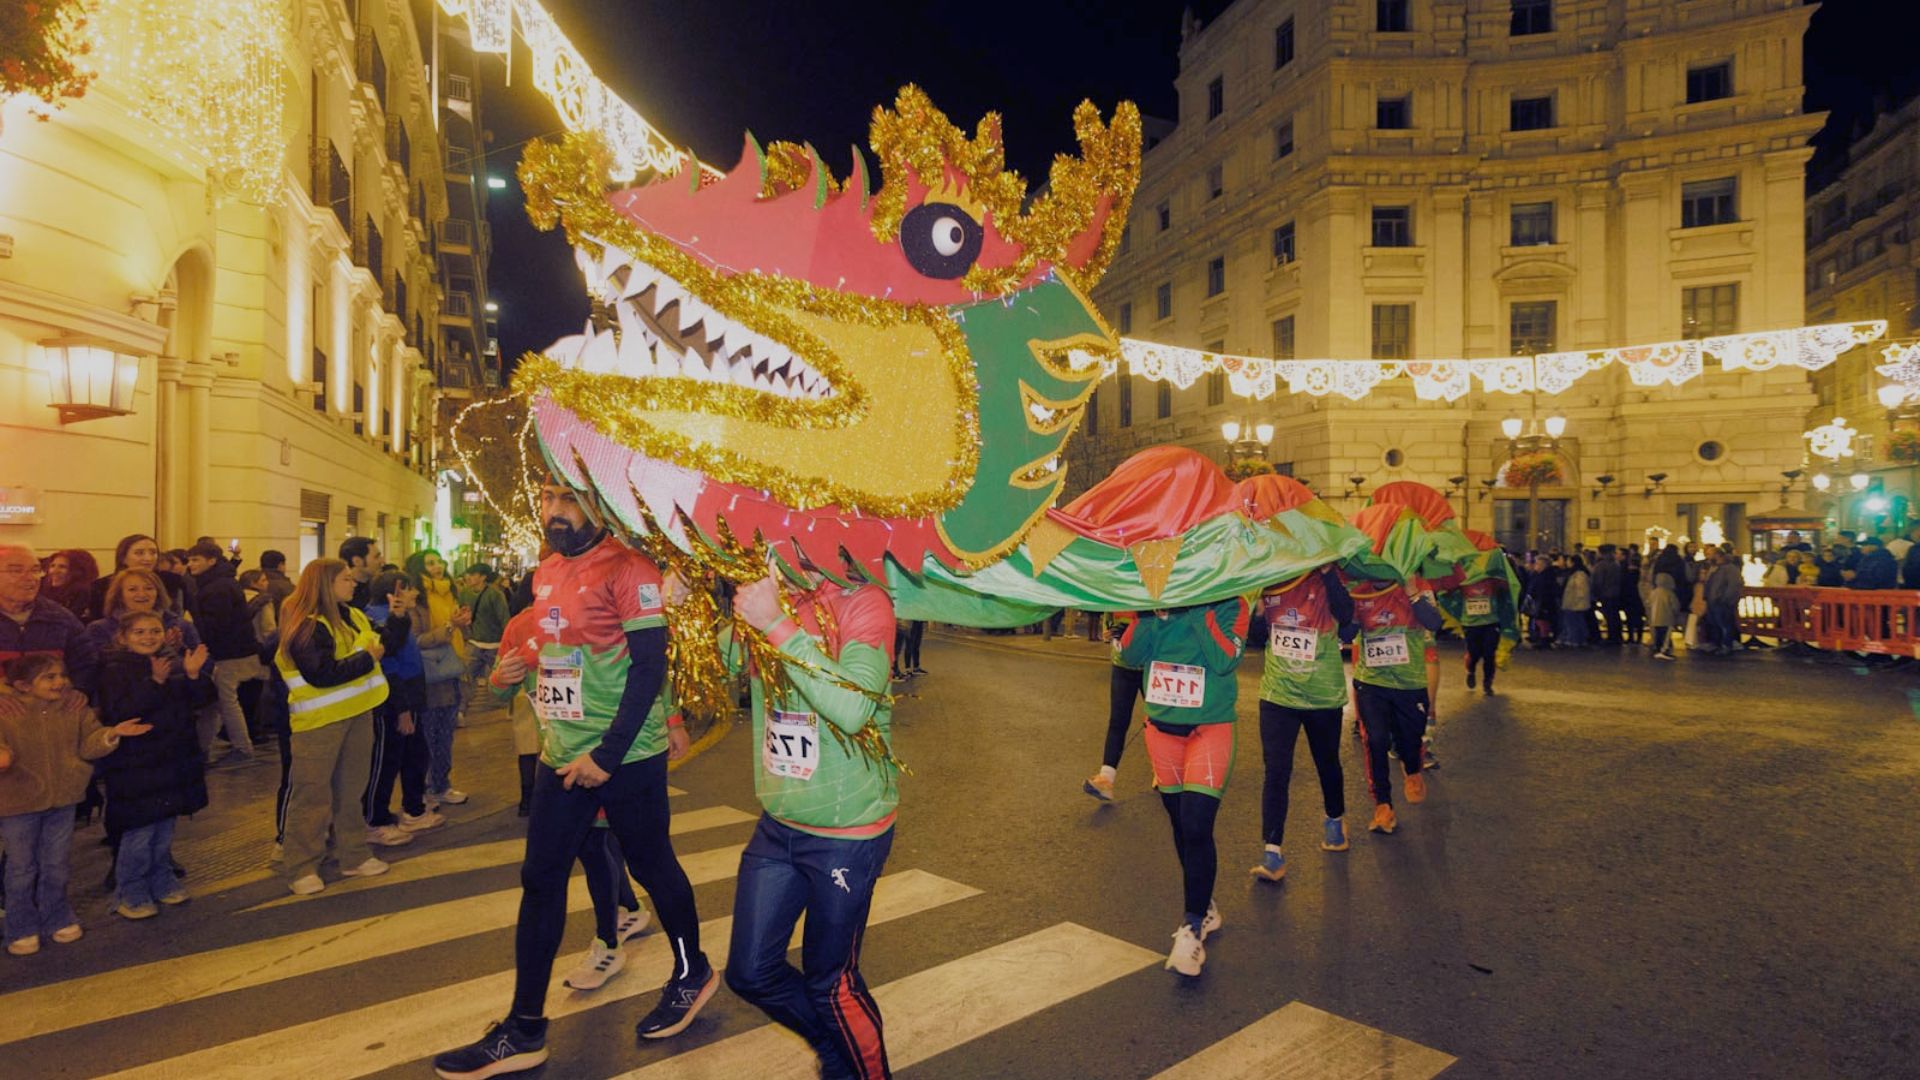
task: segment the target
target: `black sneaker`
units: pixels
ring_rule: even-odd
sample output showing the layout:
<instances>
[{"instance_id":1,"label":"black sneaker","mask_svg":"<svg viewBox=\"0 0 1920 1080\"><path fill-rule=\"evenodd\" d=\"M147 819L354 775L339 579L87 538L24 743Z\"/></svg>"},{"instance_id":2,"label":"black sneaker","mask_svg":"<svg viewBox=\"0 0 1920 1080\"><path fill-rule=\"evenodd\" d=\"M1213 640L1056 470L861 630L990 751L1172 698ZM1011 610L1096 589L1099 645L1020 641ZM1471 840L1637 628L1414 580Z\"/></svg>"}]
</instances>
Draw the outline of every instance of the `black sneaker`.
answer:
<instances>
[{"instance_id":1,"label":"black sneaker","mask_svg":"<svg viewBox=\"0 0 1920 1080\"><path fill-rule=\"evenodd\" d=\"M1465 684L1468 689L1474 689L1476 682L1476 678L1475 671L1470 667L1466 673Z\"/></svg>"},{"instance_id":2,"label":"black sneaker","mask_svg":"<svg viewBox=\"0 0 1920 1080\"><path fill-rule=\"evenodd\" d=\"M436 1055L433 1062L437 1075L448 1080L476 1080L534 1069L545 1063L549 1057L545 1044L546 1023L541 1020L539 1033L530 1035L522 1031L510 1019L491 1024L483 1036L475 1043Z\"/></svg>"},{"instance_id":3,"label":"black sneaker","mask_svg":"<svg viewBox=\"0 0 1920 1080\"><path fill-rule=\"evenodd\" d=\"M702 954L701 966L686 977L668 981L655 1008L639 1021L635 1029L637 1036L643 1039L662 1039L676 1035L688 1027L700 1010L716 991L721 979Z\"/></svg>"}]
</instances>

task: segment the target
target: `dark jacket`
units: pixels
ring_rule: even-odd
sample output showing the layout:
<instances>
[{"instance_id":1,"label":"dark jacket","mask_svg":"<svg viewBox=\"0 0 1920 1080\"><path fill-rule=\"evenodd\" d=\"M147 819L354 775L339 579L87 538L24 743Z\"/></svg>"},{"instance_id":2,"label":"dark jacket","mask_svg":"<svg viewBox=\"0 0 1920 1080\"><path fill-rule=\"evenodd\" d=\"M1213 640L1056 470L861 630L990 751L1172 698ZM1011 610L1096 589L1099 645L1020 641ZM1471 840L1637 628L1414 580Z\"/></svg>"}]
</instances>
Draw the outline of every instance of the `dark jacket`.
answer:
<instances>
[{"instance_id":1,"label":"dark jacket","mask_svg":"<svg viewBox=\"0 0 1920 1080\"><path fill-rule=\"evenodd\" d=\"M1920 542L1916 542L1908 551L1902 563L1902 576L1904 587L1908 589L1920 589Z\"/></svg>"},{"instance_id":2,"label":"dark jacket","mask_svg":"<svg viewBox=\"0 0 1920 1080\"><path fill-rule=\"evenodd\" d=\"M1614 604L1621 599L1623 568L1612 554L1603 553L1598 558L1591 571L1591 593L1595 608L1603 603Z\"/></svg>"},{"instance_id":3,"label":"dark jacket","mask_svg":"<svg viewBox=\"0 0 1920 1080\"><path fill-rule=\"evenodd\" d=\"M107 793L106 827L110 836L169 818L193 814L209 805L203 763L196 733L195 711L214 700L214 686L206 668L198 679L188 680L178 665L163 687L152 680L151 658L118 648L107 653L101 665L99 698L102 724L109 727L136 717L154 728L144 735L123 737L118 747L98 763Z\"/></svg>"},{"instance_id":4,"label":"dark jacket","mask_svg":"<svg viewBox=\"0 0 1920 1080\"><path fill-rule=\"evenodd\" d=\"M267 592L271 594L276 612L279 607L293 592L296 584L282 571L274 570L263 570L267 581Z\"/></svg>"},{"instance_id":5,"label":"dark jacket","mask_svg":"<svg viewBox=\"0 0 1920 1080\"><path fill-rule=\"evenodd\" d=\"M1890 553L1882 547L1875 546L1864 551L1855 568L1855 579L1848 584L1855 590L1878 590L1899 588L1899 565Z\"/></svg>"},{"instance_id":6,"label":"dark jacket","mask_svg":"<svg viewBox=\"0 0 1920 1080\"><path fill-rule=\"evenodd\" d=\"M37 597L24 625L0 614L0 664L26 654L45 653L61 656L74 686L92 695L96 680L97 651L80 620L64 607L46 597Z\"/></svg>"},{"instance_id":7,"label":"dark jacket","mask_svg":"<svg viewBox=\"0 0 1920 1080\"><path fill-rule=\"evenodd\" d=\"M468 642L494 646L500 643L505 624L510 617L509 607L505 593L492 583L474 592L461 592L458 597L459 602L473 610L473 621L464 634Z\"/></svg>"},{"instance_id":8,"label":"dark jacket","mask_svg":"<svg viewBox=\"0 0 1920 1080\"><path fill-rule=\"evenodd\" d=\"M1652 569L1654 575L1667 574L1672 578L1676 595L1680 608L1684 612L1689 611L1693 590L1693 583L1688 574L1687 561L1679 551L1669 548L1663 550L1655 557Z\"/></svg>"},{"instance_id":9,"label":"dark jacket","mask_svg":"<svg viewBox=\"0 0 1920 1080\"><path fill-rule=\"evenodd\" d=\"M195 577L194 621L214 661L233 660L253 656L258 646L244 590L236 579L232 565L224 560L218 560Z\"/></svg>"},{"instance_id":10,"label":"dark jacket","mask_svg":"<svg viewBox=\"0 0 1920 1080\"><path fill-rule=\"evenodd\" d=\"M288 688L275 662L275 655L278 651L280 634L277 630L262 641L256 655L268 673L258 700L256 716L261 728L284 738L290 736Z\"/></svg>"},{"instance_id":11,"label":"dark jacket","mask_svg":"<svg viewBox=\"0 0 1920 1080\"><path fill-rule=\"evenodd\" d=\"M399 712L413 712L426 708L427 686L424 675L424 662L415 636L411 630L411 616L391 614L388 603L381 601L369 605L365 613L373 626L380 632L384 654L380 665L390 687L388 707Z\"/></svg>"},{"instance_id":12,"label":"dark jacket","mask_svg":"<svg viewBox=\"0 0 1920 1080\"><path fill-rule=\"evenodd\" d=\"M1847 583L1843 576L1844 565L1829 554L1821 556L1817 564L1814 585L1821 587L1846 587Z\"/></svg>"}]
</instances>

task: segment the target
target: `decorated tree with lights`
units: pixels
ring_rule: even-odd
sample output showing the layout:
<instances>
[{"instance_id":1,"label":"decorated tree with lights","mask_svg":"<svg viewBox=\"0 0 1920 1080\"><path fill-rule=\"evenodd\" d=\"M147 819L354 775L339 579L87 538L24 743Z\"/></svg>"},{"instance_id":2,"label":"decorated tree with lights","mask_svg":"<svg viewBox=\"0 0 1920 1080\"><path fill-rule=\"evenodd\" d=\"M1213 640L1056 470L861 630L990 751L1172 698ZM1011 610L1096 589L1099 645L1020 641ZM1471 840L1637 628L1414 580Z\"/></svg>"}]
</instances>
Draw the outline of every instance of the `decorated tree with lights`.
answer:
<instances>
[{"instance_id":1,"label":"decorated tree with lights","mask_svg":"<svg viewBox=\"0 0 1920 1080\"><path fill-rule=\"evenodd\" d=\"M1563 480L1558 459L1551 453L1542 452L1516 456L1507 462L1501 475L1508 487L1527 487L1533 485L1550 486L1558 484Z\"/></svg>"},{"instance_id":2,"label":"decorated tree with lights","mask_svg":"<svg viewBox=\"0 0 1920 1080\"><path fill-rule=\"evenodd\" d=\"M93 0L25 0L0 4L0 100L19 93L32 96L55 108L69 98L82 97L92 76L83 59L91 49L86 30Z\"/></svg>"},{"instance_id":3,"label":"decorated tree with lights","mask_svg":"<svg viewBox=\"0 0 1920 1080\"><path fill-rule=\"evenodd\" d=\"M529 438L528 415L525 399L517 395L505 394L475 401L452 418L444 435L482 504L500 521L504 538L517 547L538 547L540 532L536 497L542 472L540 454Z\"/></svg>"}]
</instances>

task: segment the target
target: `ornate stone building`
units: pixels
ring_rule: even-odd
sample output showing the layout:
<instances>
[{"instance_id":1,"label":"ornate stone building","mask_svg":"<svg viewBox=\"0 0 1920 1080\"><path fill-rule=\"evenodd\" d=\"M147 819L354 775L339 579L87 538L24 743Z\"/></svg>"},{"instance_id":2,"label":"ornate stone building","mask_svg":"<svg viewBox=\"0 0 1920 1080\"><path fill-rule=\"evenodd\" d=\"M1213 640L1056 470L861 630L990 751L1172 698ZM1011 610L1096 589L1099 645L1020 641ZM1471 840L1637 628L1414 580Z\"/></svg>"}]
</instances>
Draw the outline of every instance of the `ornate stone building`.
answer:
<instances>
[{"instance_id":1,"label":"ornate stone building","mask_svg":"<svg viewBox=\"0 0 1920 1080\"><path fill-rule=\"evenodd\" d=\"M1835 180L1809 198L1806 216L1808 317L1812 320L1886 318L1892 342L1920 341L1920 254L1910 236L1917 207L1910 190L1920 181L1920 99L1878 116L1872 130L1849 147L1846 167ZM1878 347L1858 350L1813 378L1818 401L1811 420L1817 426L1841 417L1858 432L1854 457L1816 465L1834 476L1828 496L1811 496L1841 527L1858 528L1897 523L1889 518L1912 518L1912 504L1919 494L1915 465L1897 458L1889 440L1896 427L1914 429L1920 414L1911 404L1891 410L1878 396L1891 381L1875 369L1886 361ZM1847 481L1856 471L1868 477L1867 487L1857 493ZM1899 500L1906 499L1907 514L1901 516Z\"/></svg>"},{"instance_id":2,"label":"ornate stone building","mask_svg":"<svg viewBox=\"0 0 1920 1080\"><path fill-rule=\"evenodd\" d=\"M1127 238L1095 298L1125 336L1212 350L1289 358L1466 359L1648 343L1802 325L1804 168L1821 116L1801 113L1801 43L1811 9L1791 0L1241 0L1204 28L1190 24L1180 55L1178 124L1147 152ZM1782 472L1801 465L1806 415L1816 399L1802 370L1730 373L1709 362L1705 374L1680 387L1636 387L1616 365L1538 401L1476 390L1456 403L1418 401L1402 379L1359 401L1285 394L1258 404L1234 398L1218 375L1184 390L1130 376L1103 387L1070 452L1070 483L1079 490L1144 445L1182 442L1224 460L1223 420L1273 423L1271 459L1350 511L1377 484L1404 478L1450 488L1466 523L1516 545L1529 535L1527 491L1498 485L1508 450L1502 419L1564 415L1560 483L1541 490L1537 533L1551 544L1640 541L1651 528L1692 535L1712 516L1736 539L1745 513L1778 504Z\"/></svg>"},{"instance_id":3,"label":"ornate stone building","mask_svg":"<svg viewBox=\"0 0 1920 1080\"><path fill-rule=\"evenodd\" d=\"M249 555L275 547L303 562L351 535L373 536L392 558L433 539L433 438L443 286L433 230L450 213L429 69L431 0L131 0L100 6L96 19L102 74L84 96L36 123L23 99L6 104L0 164L0 486L9 489L0 538L44 549L80 546L108 556L119 535L151 532L169 547L205 534L238 539ZM124 393L105 408L49 409L71 390L87 399L86 366L117 368Z\"/></svg>"}]
</instances>

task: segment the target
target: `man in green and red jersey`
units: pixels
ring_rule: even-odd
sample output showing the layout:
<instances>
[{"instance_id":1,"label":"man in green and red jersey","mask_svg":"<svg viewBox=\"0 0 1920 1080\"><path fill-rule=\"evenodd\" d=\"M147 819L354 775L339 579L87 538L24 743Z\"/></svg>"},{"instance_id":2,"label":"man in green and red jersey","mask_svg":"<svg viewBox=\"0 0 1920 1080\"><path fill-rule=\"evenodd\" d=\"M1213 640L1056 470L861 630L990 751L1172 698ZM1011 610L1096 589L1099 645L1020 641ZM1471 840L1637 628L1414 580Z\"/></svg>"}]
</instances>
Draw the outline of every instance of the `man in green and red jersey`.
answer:
<instances>
[{"instance_id":1,"label":"man in green and red jersey","mask_svg":"<svg viewBox=\"0 0 1920 1080\"><path fill-rule=\"evenodd\" d=\"M1166 967L1188 976L1200 975L1206 957L1202 941L1221 924L1212 896L1217 867L1213 826L1233 763L1237 671L1251 614L1248 601L1237 597L1215 603L1143 613L1120 637L1119 661L1144 669L1148 720L1144 736L1158 789L1171 822L1183 877L1184 919L1177 929Z\"/></svg>"},{"instance_id":2,"label":"man in green and red jersey","mask_svg":"<svg viewBox=\"0 0 1920 1080\"><path fill-rule=\"evenodd\" d=\"M857 966L874 887L890 851L898 801L898 771L891 759L889 677L895 633L894 605L885 590L871 584L847 589L819 579L810 589L786 588L787 615L780 589L771 576L743 586L736 593L733 610L784 655L785 693L771 695L758 671L749 668L755 751L755 789L764 812L740 862L726 980L734 992L804 1039L817 1054L822 1078L872 1080L890 1075L879 1010ZM806 923L799 970L786 959L796 923L804 912ZM736 667L746 662L729 629L722 634L722 648ZM670 586L676 600L684 587L676 578ZM870 727L866 742L853 741Z\"/></svg>"},{"instance_id":3,"label":"man in green and red jersey","mask_svg":"<svg viewBox=\"0 0 1920 1080\"><path fill-rule=\"evenodd\" d=\"M1133 705L1142 691L1143 674L1139 666L1129 666L1120 659L1119 639L1138 616L1134 611L1108 613L1106 617L1106 635L1112 644L1109 695L1109 719L1100 770L1083 782L1083 791L1103 802L1112 802L1113 784L1131 725Z\"/></svg>"},{"instance_id":4,"label":"man in green and red jersey","mask_svg":"<svg viewBox=\"0 0 1920 1080\"><path fill-rule=\"evenodd\" d=\"M1259 601L1270 632L1260 689L1259 719L1265 769L1262 808L1264 852L1251 874L1268 881L1282 881L1287 871L1282 845L1295 746L1303 727L1320 784L1325 814L1322 850L1345 851L1350 846L1344 827L1344 777L1340 761L1339 726L1347 696L1340 644L1354 638L1353 604L1334 569L1321 568L1264 591Z\"/></svg>"},{"instance_id":5,"label":"man in green and red jersey","mask_svg":"<svg viewBox=\"0 0 1920 1080\"><path fill-rule=\"evenodd\" d=\"M1476 684L1476 665L1481 669L1480 683L1486 696L1493 696L1496 664L1501 636L1500 617L1496 609L1497 593L1506 590L1506 577L1502 575L1484 577L1461 586L1461 613L1459 617L1466 644L1466 686L1472 690Z\"/></svg>"},{"instance_id":6,"label":"man in green and red jersey","mask_svg":"<svg viewBox=\"0 0 1920 1080\"><path fill-rule=\"evenodd\" d=\"M1348 583L1359 631L1354 654L1354 703L1361 722L1368 765L1369 788L1377 804L1369 830L1390 833L1398 826L1392 806L1387 751L1396 751L1405 771L1405 791L1409 803L1421 803L1426 795L1421 749L1429 712L1429 647L1442 620L1429 592L1401 582L1360 579Z\"/></svg>"},{"instance_id":7,"label":"man in green and red jersey","mask_svg":"<svg viewBox=\"0 0 1920 1080\"><path fill-rule=\"evenodd\" d=\"M552 553L534 573L533 604L512 622L490 682L501 694L524 690L532 697L541 734L541 756L533 788L515 945L516 981L511 1011L477 1042L436 1056L435 1071L449 1080L471 1080L535 1068L546 1060L544 1004L555 956L564 933L570 870L603 809L633 876L650 895L668 938L674 966L658 1004L635 1028L641 1038L664 1038L683 1030L718 987L718 976L701 951L693 888L674 855L668 833L667 759L686 752L684 731L667 725L660 699L667 672L663 582L657 566L592 523L569 488L551 480L541 488L541 511Z\"/></svg>"}]
</instances>

